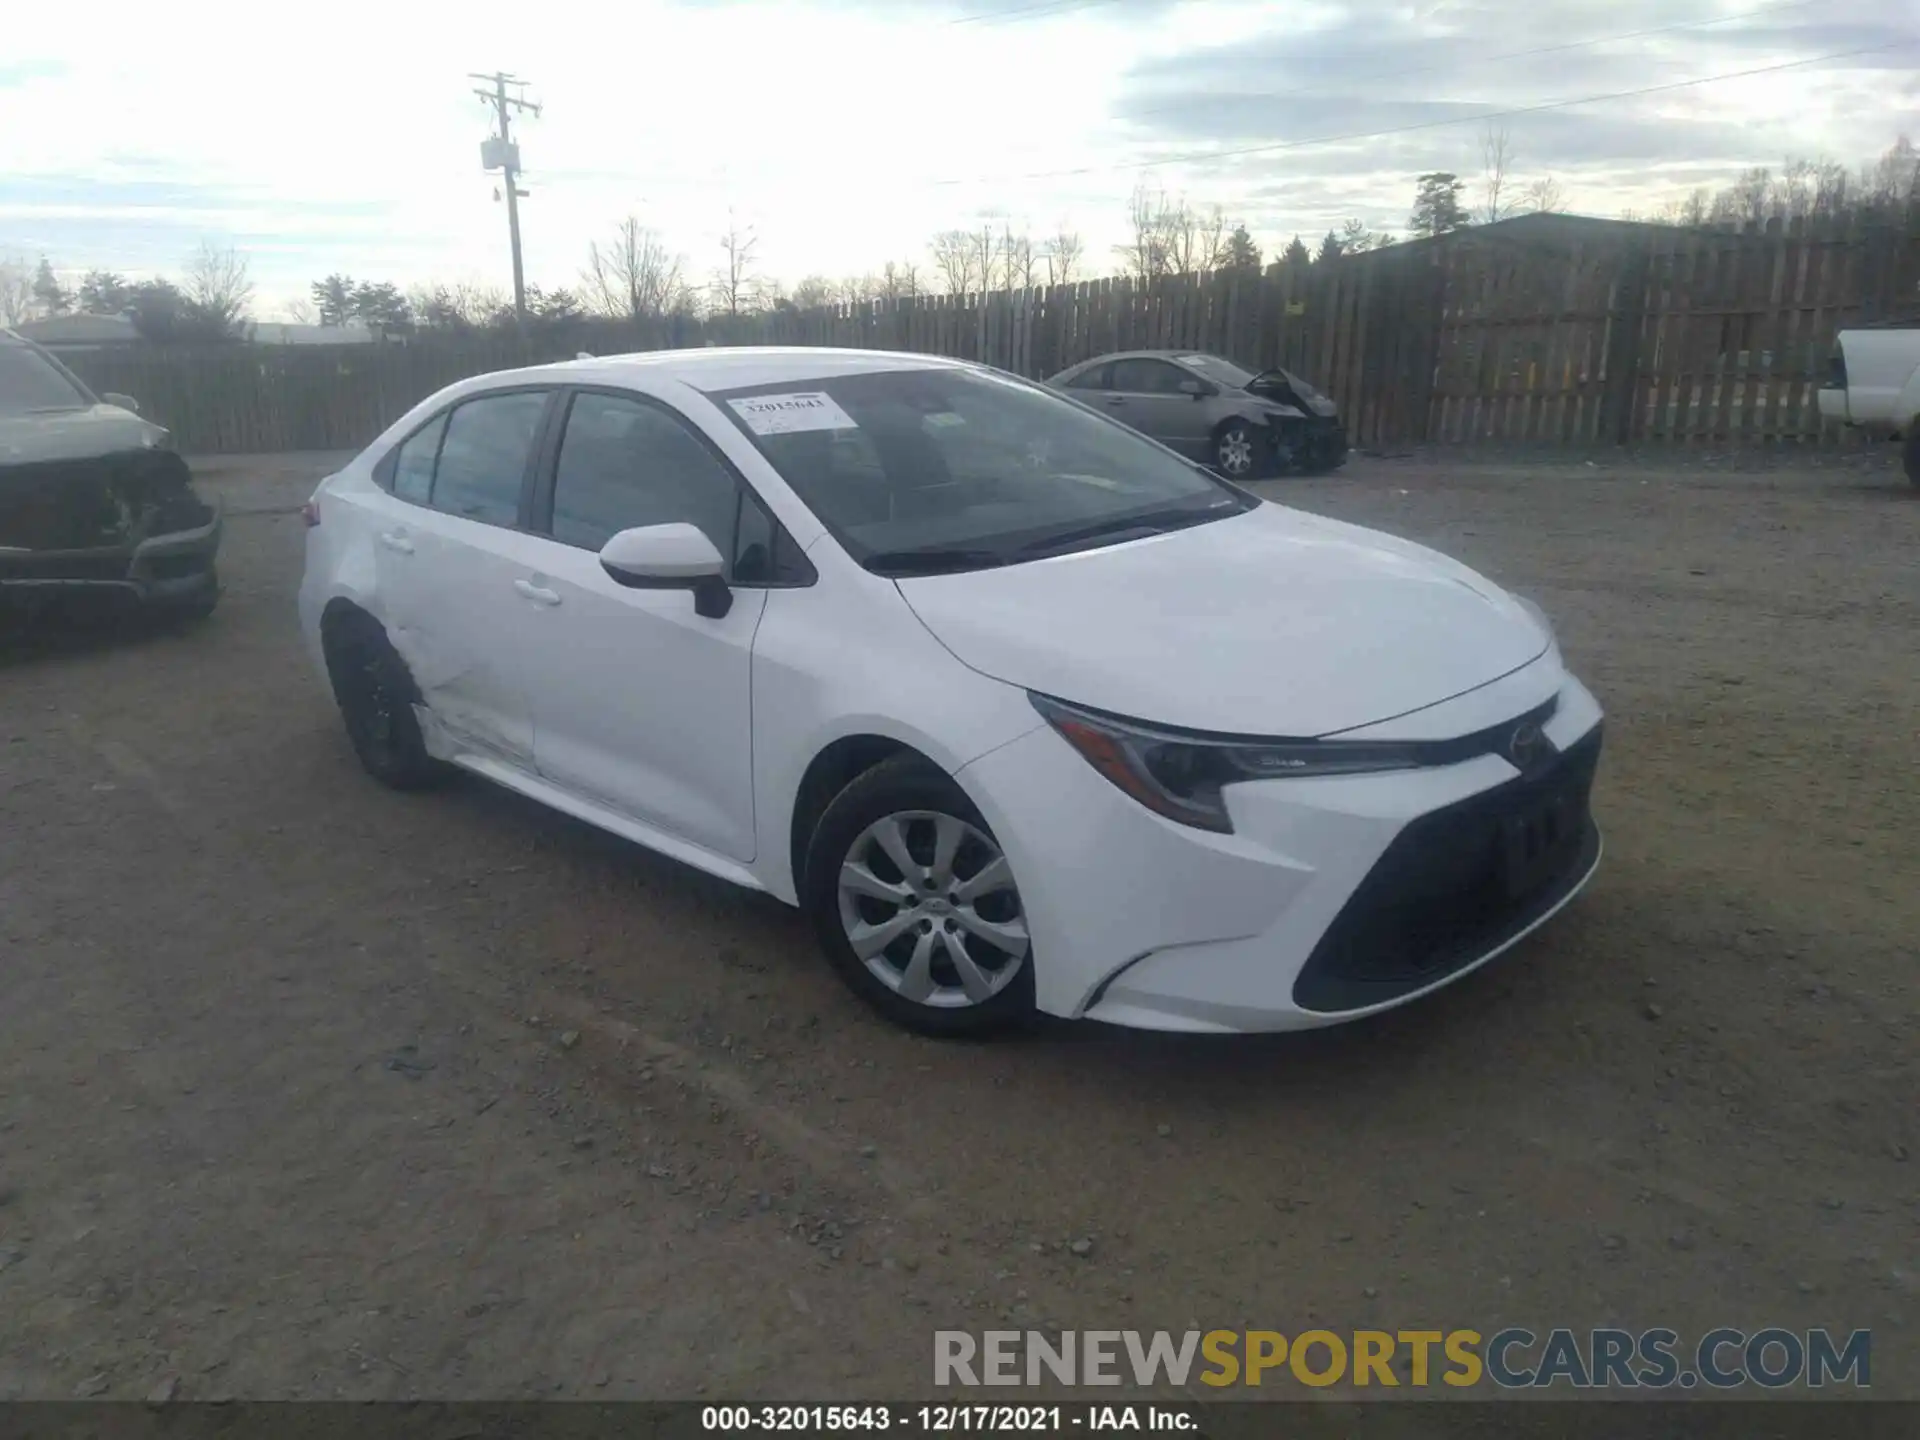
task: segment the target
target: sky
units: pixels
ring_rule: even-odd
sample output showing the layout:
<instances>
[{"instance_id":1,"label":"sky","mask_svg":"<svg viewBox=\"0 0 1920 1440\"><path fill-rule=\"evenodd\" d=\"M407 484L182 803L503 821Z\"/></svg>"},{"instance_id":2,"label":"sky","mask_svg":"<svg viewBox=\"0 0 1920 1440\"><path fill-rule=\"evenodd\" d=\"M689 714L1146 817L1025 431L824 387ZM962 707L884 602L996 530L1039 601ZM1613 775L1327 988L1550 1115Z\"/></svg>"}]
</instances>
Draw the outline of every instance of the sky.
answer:
<instances>
[{"instance_id":1,"label":"sky","mask_svg":"<svg viewBox=\"0 0 1920 1440\"><path fill-rule=\"evenodd\" d=\"M1484 119L1507 125L1513 186L1551 173L1572 212L1640 210L1794 154L1867 161L1905 131L1920 138L1920 0L996 0L636 0L556 6L345 0L269 25L258 5L97 1L79 25L59 6L34 5L9 16L0 61L0 259L46 257L69 279L98 266L136 277L176 273L202 241L247 255L261 318L281 317L313 280L337 270L368 281L510 284L506 216L479 153L491 122L468 72L508 69L543 110L520 123L526 278L549 288L577 285L589 244L635 215L705 280L730 222L756 234L758 266L767 279L854 275L925 255L936 231L983 224L1082 235L1092 269L1111 272L1133 189L1143 183L1242 220L1268 251L1357 217L1374 229L1404 230L1418 174L1440 168L1478 179Z\"/></svg>"}]
</instances>

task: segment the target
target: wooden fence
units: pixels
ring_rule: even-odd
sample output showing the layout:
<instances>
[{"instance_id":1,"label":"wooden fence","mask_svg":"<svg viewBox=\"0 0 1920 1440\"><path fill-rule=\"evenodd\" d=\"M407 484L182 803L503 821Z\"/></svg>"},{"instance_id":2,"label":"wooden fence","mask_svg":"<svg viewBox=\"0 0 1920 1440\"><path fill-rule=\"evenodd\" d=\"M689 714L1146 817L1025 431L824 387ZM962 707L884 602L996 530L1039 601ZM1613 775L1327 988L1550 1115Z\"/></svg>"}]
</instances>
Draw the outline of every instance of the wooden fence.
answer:
<instances>
[{"instance_id":1,"label":"wooden fence","mask_svg":"<svg viewBox=\"0 0 1920 1440\"><path fill-rule=\"evenodd\" d=\"M1216 352L1256 369L1282 365L1322 387L1338 402L1356 443L1705 444L1832 443L1815 398L1836 331L1849 325L1920 313L1920 208L1906 213L1706 231L1537 215L1313 266L1272 266L1267 272L1182 276L1145 286L1122 279L982 295L944 296L747 317L588 324L524 336L489 332L359 346L135 348L82 352L66 358L95 388L132 394L192 452L357 448L433 390L467 375L574 355L717 344L829 345L917 351L977 360L1035 378L1112 349L1166 348Z\"/></svg>"}]
</instances>

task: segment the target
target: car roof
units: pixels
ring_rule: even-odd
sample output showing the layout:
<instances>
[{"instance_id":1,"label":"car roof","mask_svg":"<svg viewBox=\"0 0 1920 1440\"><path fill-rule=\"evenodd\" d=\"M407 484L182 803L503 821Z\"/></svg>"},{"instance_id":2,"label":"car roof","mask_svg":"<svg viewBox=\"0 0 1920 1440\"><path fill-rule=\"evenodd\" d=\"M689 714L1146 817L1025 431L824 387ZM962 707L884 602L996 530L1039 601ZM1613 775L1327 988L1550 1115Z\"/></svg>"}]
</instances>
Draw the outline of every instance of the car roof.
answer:
<instances>
[{"instance_id":1,"label":"car roof","mask_svg":"<svg viewBox=\"0 0 1920 1440\"><path fill-rule=\"evenodd\" d=\"M1217 360L1227 364L1237 363L1213 352L1189 348L1177 349L1140 349L1105 353L1067 367L1057 375L1074 374L1098 365L1129 359L1154 359L1180 364L1193 357ZM1244 371L1248 367L1236 366Z\"/></svg>"},{"instance_id":2,"label":"car roof","mask_svg":"<svg viewBox=\"0 0 1920 1440\"><path fill-rule=\"evenodd\" d=\"M640 379L678 381L705 393L787 382L817 381L843 375L937 369L969 370L979 368L961 360L904 352L793 346L726 347L640 352L609 356L587 356L510 373L517 378L619 386Z\"/></svg>"}]
</instances>

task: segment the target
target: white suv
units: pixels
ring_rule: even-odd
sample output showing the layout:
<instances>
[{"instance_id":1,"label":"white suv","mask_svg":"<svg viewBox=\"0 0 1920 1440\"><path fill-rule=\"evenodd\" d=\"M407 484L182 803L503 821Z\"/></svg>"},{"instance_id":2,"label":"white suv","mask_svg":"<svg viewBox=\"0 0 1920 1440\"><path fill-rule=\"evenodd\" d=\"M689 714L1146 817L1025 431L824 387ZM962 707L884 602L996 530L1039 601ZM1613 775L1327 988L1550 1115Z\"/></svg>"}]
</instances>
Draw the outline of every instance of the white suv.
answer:
<instances>
[{"instance_id":1,"label":"white suv","mask_svg":"<svg viewBox=\"0 0 1920 1440\"><path fill-rule=\"evenodd\" d=\"M583 360L463 381L417 407L313 495L300 615L364 767L388 785L415 788L459 766L707 871L807 908L829 956L852 987L898 1022L941 1034L988 1028L1040 1012L1167 1029L1236 1031L1320 1025L1401 1003L1465 973L1543 922L1587 883L1601 850L1587 802L1600 748L1599 707L1566 668L1539 609L1420 546L1268 504L1073 400L977 365L899 354L755 348Z\"/></svg>"}]
</instances>

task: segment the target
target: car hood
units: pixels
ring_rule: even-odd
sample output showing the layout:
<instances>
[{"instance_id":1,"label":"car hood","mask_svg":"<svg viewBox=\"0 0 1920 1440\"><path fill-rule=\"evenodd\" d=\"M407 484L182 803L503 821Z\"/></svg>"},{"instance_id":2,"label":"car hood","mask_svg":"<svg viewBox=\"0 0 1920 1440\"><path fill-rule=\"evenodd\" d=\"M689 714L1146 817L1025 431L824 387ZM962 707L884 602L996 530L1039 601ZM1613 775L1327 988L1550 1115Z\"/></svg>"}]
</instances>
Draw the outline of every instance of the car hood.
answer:
<instances>
[{"instance_id":1,"label":"car hood","mask_svg":"<svg viewBox=\"0 0 1920 1440\"><path fill-rule=\"evenodd\" d=\"M964 663L986 675L1089 707L1162 725L1233 734L1308 737L1336 733L1421 709L1494 681L1546 653L1553 638L1519 601L1465 567L1412 542L1264 503L1240 515L1171 533L998 569L899 579L899 591L930 631Z\"/></svg>"},{"instance_id":2,"label":"car hood","mask_svg":"<svg viewBox=\"0 0 1920 1440\"><path fill-rule=\"evenodd\" d=\"M164 441L166 431L119 407L99 404L84 408L19 415L0 415L0 467L51 461L83 459L151 447Z\"/></svg>"}]
</instances>

